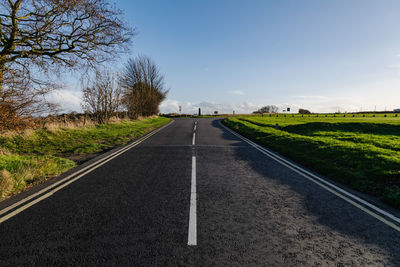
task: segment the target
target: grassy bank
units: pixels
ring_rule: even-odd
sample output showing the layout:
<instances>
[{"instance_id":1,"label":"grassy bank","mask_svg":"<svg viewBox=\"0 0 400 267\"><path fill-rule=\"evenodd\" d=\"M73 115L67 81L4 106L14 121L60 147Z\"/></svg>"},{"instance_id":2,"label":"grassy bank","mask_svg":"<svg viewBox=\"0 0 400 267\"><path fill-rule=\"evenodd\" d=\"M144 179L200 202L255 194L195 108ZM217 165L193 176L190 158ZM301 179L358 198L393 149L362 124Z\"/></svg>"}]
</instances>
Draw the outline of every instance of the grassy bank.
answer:
<instances>
[{"instance_id":1,"label":"grassy bank","mask_svg":"<svg viewBox=\"0 0 400 267\"><path fill-rule=\"evenodd\" d=\"M225 119L224 124L245 136L292 159L309 168L334 180L347 185L355 189L375 196L395 207L400 208L400 118L392 116L385 116L374 117L370 115L365 117L360 116L356 117L349 116L345 117L305 116L294 116L274 115L270 116L247 116Z\"/></svg>"},{"instance_id":2,"label":"grassy bank","mask_svg":"<svg viewBox=\"0 0 400 267\"><path fill-rule=\"evenodd\" d=\"M81 162L93 157L97 154L117 146L124 145L133 139L138 138L155 129L171 121L166 118L158 117L160 118L148 118L137 121L125 121L85 127L54 127L54 125L50 125L46 128L22 133L7 133L0 136L0 199L3 199L11 195L19 192L34 184L58 175L72 168Z\"/></svg>"}]
</instances>

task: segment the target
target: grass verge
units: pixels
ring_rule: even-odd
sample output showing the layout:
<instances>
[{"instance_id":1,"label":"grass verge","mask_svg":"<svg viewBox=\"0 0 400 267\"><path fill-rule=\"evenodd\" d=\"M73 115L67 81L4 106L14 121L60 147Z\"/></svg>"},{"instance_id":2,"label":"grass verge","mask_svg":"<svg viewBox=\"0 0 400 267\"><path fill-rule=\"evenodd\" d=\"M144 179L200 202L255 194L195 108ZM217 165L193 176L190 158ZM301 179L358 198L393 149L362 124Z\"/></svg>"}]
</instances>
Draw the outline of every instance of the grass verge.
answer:
<instances>
[{"instance_id":1,"label":"grass verge","mask_svg":"<svg viewBox=\"0 0 400 267\"><path fill-rule=\"evenodd\" d=\"M327 118L276 117L246 116L246 117L229 118L222 121L225 125L254 141L290 158L308 168L359 191L370 194L395 207L400 209L400 119L389 118L385 121L381 118Z\"/></svg>"},{"instance_id":2,"label":"grass verge","mask_svg":"<svg viewBox=\"0 0 400 267\"><path fill-rule=\"evenodd\" d=\"M126 144L133 139L139 138L147 133L168 123L171 120L161 117L155 117L134 121L125 121L85 127L69 128L46 128L27 132L20 134L14 133L10 134L0 135L0 200L24 190L28 187L58 175L74 167L81 162L93 157L97 154L117 146L121 146Z\"/></svg>"}]
</instances>

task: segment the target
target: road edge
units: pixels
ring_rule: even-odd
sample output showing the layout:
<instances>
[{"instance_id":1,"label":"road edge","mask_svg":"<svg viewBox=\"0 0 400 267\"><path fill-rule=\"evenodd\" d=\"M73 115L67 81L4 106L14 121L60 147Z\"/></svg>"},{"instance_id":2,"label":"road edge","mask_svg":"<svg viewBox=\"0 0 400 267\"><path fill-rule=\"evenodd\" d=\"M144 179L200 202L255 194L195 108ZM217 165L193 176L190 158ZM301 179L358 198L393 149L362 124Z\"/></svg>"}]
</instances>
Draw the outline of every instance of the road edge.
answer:
<instances>
[{"instance_id":1,"label":"road edge","mask_svg":"<svg viewBox=\"0 0 400 267\"><path fill-rule=\"evenodd\" d=\"M172 118L170 122L147 133L140 138L132 140L127 144L121 147L118 147L104 153L82 164L77 166L58 176L48 180L16 195L10 198L0 202L0 224L16 215L24 210L46 198L77 180L115 158L131 149L175 122Z\"/></svg>"},{"instance_id":2,"label":"road edge","mask_svg":"<svg viewBox=\"0 0 400 267\"><path fill-rule=\"evenodd\" d=\"M310 171L303 167L299 164L287 159L281 155L269 149L264 147L245 137L223 124L222 119L218 121L222 127L234 135L247 143L260 152L284 166L288 168L330 192L373 217L377 219L400 233L400 218L395 215L386 209L385 210L372 203L358 195L354 194L342 186L339 186L320 175Z\"/></svg>"}]
</instances>

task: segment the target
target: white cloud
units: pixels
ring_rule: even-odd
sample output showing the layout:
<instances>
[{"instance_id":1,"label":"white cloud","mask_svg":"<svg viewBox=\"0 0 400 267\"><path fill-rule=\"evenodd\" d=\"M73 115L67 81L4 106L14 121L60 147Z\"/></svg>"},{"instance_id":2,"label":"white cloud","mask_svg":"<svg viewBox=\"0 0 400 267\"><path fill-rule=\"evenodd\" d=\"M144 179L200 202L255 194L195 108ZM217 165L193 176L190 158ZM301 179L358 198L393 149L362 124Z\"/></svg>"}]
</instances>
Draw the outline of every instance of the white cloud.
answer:
<instances>
[{"instance_id":1,"label":"white cloud","mask_svg":"<svg viewBox=\"0 0 400 267\"><path fill-rule=\"evenodd\" d=\"M74 111L78 112L82 112L81 104L82 92L65 89L60 89L54 91L49 94L47 98L49 101L60 105L61 111L66 113Z\"/></svg>"},{"instance_id":2,"label":"white cloud","mask_svg":"<svg viewBox=\"0 0 400 267\"><path fill-rule=\"evenodd\" d=\"M359 98L349 97L338 97L316 96L293 96L294 107L295 106L308 109L312 112L318 113L327 112L331 113L336 112L357 112L362 110L364 111L369 110L373 110L373 107L367 105L366 102Z\"/></svg>"},{"instance_id":3,"label":"white cloud","mask_svg":"<svg viewBox=\"0 0 400 267\"><path fill-rule=\"evenodd\" d=\"M276 105L280 113L289 108L291 113L297 113L299 108L304 108L316 113L330 112L331 113L339 111L342 112L353 112L371 110L375 109L375 105L368 105L365 99L350 97L335 97L319 95L305 95L303 96L292 96L290 103L267 103L257 104L247 101L233 104L219 103L207 101L196 103L186 102L182 102L172 99L165 100L160 106L160 112L165 113L178 113L180 105L182 108L182 113L189 114L197 114L199 108L201 108L202 114L213 114L215 110L222 114L231 114L234 110L236 114L248 114L253 112L266 105ZM396 107L394 106L376 105L376 110L390 110Z\"/></svg>"},{"instance_id":4,"label":"white cloud","mask_svg":"<svg viewBox=\"0 0 400 267\"><path fill-rule=\"evenodd\" d=\"M178 101L171 99L165 99L160 105L160 112L163 113L178 113L179 111L179 107L180 103Z\"/></svg>"},{"instance_id":5,"label":"white cloud","mask_svg":"<svg viewBox=\"0 0 400 267\"><path fill-rule=\"evenodd\" d=\"M270 103L268 102L257 104L247 101L231 104L206 101L194 103L188 102L180 102L174 99L167 99L160 104L160 113L178 113L180 105L182 108L182 113L189 114L197 114L200 107L203 114L213 114L215 110L222 114L231 114L234 110L236 114L249 114L263 106L270 105L274 105L278 106L280 113L289 107L292 112L298 112L298 108L304 108L316 113L321 112L350 112L379 110L391 110L400 106L396 104L400 96L398 92L386 92L382 89L379 94L375 93L373 98L366 92L355 96L351 95L343 96L305 95L301 95L293 96L287 99L289 103ZM54 91L47 97L49 101L59 104L62 112L72 112L70 111L82 112L81 104L82 92L67 88ZM393 95L393 102L385 101L388 94ZM373 86L371 92L379 92Z\"/></svg>"},{"instance_id":6,"label":"white cloud","mask_svg":"<svg viewBox=\"0 0 400 267\"><path fill-rule=\"evenodd\" d=\"M202 114L213 114L215 110L220 114L231 114L234 110L236 114L244 114L251 113L257 110L261 107L259 106L247 101L241 103L233 104L222 104L213 102L205 101L199 103L181 102L171 99L165 99L160 106L160 113L179 113L179 106L183 107L182 108L182 113L189 114L197 114L200 107Z\"/></svg>"},{"instance_id":7,"label":"white cloud","mask_svg":"<svg viewBox=\"0 0 400 267\"><path fill-rule=\"evenodd\" d=\"M240 90L234 90L230 92L233 94L240 95L244 95L245 94L244 91Z\"/></svg>"}]
</instances>

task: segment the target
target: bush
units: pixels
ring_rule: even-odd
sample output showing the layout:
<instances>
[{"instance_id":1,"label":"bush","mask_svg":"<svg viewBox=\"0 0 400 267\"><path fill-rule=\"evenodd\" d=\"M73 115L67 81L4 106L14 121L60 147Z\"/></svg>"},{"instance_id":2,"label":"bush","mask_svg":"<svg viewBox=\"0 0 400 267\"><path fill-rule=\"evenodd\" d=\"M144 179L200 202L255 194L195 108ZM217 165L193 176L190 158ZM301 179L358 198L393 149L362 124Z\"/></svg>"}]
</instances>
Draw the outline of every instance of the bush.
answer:
<instances>
[{"instance_id":1,"label":"bush","mask_svg":"<svg viewBox=\"0 0 400 267\"><path fill-rule=\"evenodd\" d=\"M311 112L309 110L300 108L299 110L299 114L311 114Z\"/></svg>"},{"instance_id":2,"label":"bush","mask_svg":"<svg viewBox=\"0 0 400 267\"><path fill-rule=\"evenodd\" d=\"M2 102L4 103L0 103L0 133L1 131L12 130L19 130L27 127L30 126L30 118L28 117L23 117L18 114L12 106L11 104L6 103Z\"/></svg>"}]
</instances>

